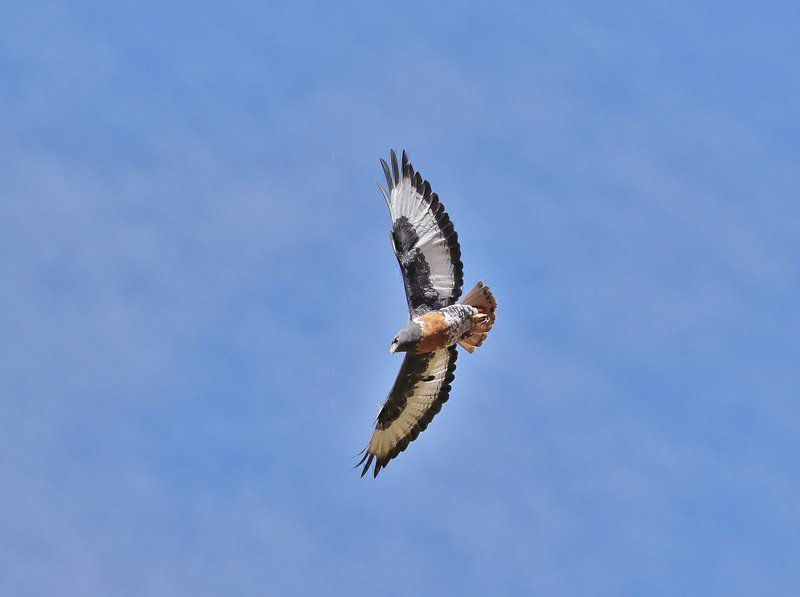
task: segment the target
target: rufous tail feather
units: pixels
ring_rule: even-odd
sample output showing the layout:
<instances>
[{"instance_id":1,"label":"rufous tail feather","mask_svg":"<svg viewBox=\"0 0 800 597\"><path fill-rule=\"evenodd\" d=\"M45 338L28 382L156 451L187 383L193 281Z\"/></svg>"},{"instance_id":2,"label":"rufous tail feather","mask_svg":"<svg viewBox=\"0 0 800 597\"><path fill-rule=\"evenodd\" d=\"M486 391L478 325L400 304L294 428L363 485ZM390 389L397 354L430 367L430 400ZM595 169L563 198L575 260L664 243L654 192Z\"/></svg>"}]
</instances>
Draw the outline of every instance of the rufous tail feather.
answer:
<instances>
[{"instance_id":1,"label":"rufous tail feather","mask_svg":"<svg viewBox=\"0 0 800 597\"><path fill-rule=\"evenodd\" d=\"M471 353L482 345L492 328L496 318L495 312L497 308L497 302L488 286L484 285L480 280L476 285L466 296L463 300L461 304L469 305L478 309L479 313L473 316L474 326L474 330L471 335L461 339L458 344Z\"/></svg>"}]
</instances>

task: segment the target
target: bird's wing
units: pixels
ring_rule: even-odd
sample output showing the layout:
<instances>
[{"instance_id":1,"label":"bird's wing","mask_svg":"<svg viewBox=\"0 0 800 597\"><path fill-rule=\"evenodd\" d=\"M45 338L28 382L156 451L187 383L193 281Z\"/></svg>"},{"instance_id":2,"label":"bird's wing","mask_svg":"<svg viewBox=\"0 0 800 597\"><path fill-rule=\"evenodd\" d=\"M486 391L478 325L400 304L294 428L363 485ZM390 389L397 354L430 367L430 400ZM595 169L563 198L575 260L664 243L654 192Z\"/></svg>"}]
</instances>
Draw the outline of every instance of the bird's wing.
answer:
<instances>
[{"instance_id":1,"label":"bird's wing","mask_svg":"<svg viewBox=\"0 0 800 597\"><path fill-rule=\"evenodd\" d=\"M463 267L460 257L461 253L457 235L451 221L436 193L432 192L429 182L423 179L408 161L407 154L403 150L400 168L394 150L390 153L391 167L384 160L380 159L389 191L378 185L388 205L392 221L392 244L402 272L409 309L411 317L455 303L460 298L463 281Z\"/></svg>"},{"instance_id":2,"label":"bird's wing","mask_svg":"<svg viewBox=\"0 0 800 597\"><path fill-rule=\"evenodd\" d=\"M377 418L376 428L360 462L356 466L364 465L361 474L362 478L374 460L373 476L377 477L379 471L408 446L428 425L448 399L456 365L457 353L455 345L435 352L422 354L407 353L392 389Z\"/></svg>"}]
</instances>

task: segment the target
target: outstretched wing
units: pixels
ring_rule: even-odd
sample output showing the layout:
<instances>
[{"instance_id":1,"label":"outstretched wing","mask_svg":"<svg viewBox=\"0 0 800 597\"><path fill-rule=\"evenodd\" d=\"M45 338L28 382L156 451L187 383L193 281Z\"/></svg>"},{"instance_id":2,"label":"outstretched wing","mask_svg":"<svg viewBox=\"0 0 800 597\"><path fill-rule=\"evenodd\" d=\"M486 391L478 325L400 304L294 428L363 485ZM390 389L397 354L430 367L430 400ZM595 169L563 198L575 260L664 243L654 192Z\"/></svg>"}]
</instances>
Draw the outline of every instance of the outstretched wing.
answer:
<instances>
[{"instance_id":1,"label":"outstretched wing","mask_svg":"<svg viewBox=\"0 0 800 597\"><path fill-rule=\"evenodd\" d=\"M391 150L391 168L382 158L381 161L389 191L378 185L388 205L392 221L392 244L402 272L409 309L411 317L455 303L460 296L463 282L463 268L457 234L450 219L436 193L432 192L429 182L423 179L408 161L407 154L403 150L401 168L399 168L396 153Z\"/></svg>"},{"instance_id":2,"label":"outstretched wing","mask_svg":"<svg viewBox=\"0 0 800 597\"><path fill-rule=\"evenodd\" d=\"M418 354L407 353L393 387L378 416L375 430L361 460L356 466L364 465L361 475L363 477L374 460L373 476L377 477L379 471L408 446L428 425L448 399L456 365L457 353L455 345L432 353Z\"/></svg>"}]
</instances>

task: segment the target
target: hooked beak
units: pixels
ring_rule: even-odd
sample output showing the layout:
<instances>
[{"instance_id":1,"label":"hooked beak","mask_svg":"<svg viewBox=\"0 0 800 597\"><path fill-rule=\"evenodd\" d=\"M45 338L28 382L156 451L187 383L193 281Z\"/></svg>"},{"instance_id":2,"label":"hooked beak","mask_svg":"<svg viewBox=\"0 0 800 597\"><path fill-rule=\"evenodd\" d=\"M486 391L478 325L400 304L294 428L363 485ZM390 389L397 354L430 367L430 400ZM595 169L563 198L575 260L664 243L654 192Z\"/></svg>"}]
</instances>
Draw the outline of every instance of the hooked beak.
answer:
<instances>
[{"instance_id":1,"label":"hooked beak","mask_svg":"<svg viewBox=\"0 0 800 597\"><path fill-rule=\"evenodd\" d=\"M391 354L395 353L398 346L398 343L392 343L390 346L389 351Z\"/></svg>"}]
</instances>

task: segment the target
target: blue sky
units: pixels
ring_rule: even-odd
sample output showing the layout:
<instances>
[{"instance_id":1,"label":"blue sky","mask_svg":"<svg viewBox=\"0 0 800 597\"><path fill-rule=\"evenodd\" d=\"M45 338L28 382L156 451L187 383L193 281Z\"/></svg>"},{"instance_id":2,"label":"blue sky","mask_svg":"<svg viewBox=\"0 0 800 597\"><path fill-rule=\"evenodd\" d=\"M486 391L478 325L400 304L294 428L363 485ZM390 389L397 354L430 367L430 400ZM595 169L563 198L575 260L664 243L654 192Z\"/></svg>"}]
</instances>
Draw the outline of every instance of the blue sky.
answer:
<instances>
[{"instance_id":1,"label":"blue sky","mask_svg":"<svg viewBox=\"0 0 800 597\"><path fill-rule=\"evenodd\" d=\"M476 3L330 4L67 3L5 2L0 4L0 463L0 593L33 595L504 594L588 595L789 594L800 584L800 307L800 116L800 11L795 3ZM432 426L374 482L350 470L400 365L387 344L406 316L402 285L388 241L388 215L374 183L383 178L376 158L403 146L447 206L461 238L466 285L484 278L500 299L499 321L484 349L461 357L450 401Z\"/></svg>"}]
</instances>

